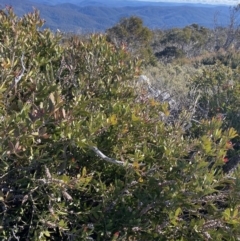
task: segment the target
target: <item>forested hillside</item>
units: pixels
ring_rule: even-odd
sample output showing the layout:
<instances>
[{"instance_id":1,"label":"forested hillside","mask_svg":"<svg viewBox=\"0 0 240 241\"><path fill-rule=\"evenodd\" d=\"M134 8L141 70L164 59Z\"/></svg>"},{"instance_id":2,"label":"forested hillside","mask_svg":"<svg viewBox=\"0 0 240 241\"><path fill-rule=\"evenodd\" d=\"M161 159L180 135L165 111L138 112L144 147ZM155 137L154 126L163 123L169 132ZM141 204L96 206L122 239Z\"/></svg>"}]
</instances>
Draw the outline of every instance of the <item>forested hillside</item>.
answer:
<instances>
[{"instance_id":1,"label":"forested hillside","mask_svg":"<svg viewBox=\"0 0 240 241\"><path fill-rule=\"evenodd\" d=\"M229 23L229 6L219 5L200 4L149 2L140 1L110 0L84 1L76 0L67 1L53 0L49 1L37 0L0 0L0 7L10 6L9 5L13 7L16 14L20 17L24 14L33 10L34 8L40 10L41 15L46 21L44 27L50 28L53 32L59 29L63 32L87 33L92 32L102 32L114 25L123 17L136 16L140 17L148 27L152 29L161 28L167 29L175 27L184 27L191 24L196 23L206 27L213 28L215 24L214 20L217 16L217 21L220 26L227 26Z\"/></svg>"},{"instance_id":2,"label":"forested hillside","mask_svg":"<svg viewBox=\"0 0 240 241\"><path fill-rule=\"evenodd\" d=\"M143 25L142 19L134 16L125 18L102 34L77 35L51 31L42 27L44 23L37 10L26 14L21 18L17 17L11 7L0 10L0 211L0 239L4 241L26 240L117 241L175 240L190 241L221 240L236 241L240 239L240 192L239 151L240 79L239 28L235 21L239 8L233 8L229 26L225 28L217 26L211 30L195 24L186 27L166 30L151 30Z\"/></svg>"}]
</instances>

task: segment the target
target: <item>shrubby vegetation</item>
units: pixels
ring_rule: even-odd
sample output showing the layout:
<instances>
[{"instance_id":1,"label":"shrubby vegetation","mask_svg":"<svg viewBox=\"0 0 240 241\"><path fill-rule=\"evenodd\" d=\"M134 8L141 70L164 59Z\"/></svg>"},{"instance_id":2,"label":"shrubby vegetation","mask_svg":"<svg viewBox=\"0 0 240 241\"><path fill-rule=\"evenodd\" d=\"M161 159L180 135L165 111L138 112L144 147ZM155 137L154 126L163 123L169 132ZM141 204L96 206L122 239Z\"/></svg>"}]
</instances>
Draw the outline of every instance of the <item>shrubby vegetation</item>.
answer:
<instances>
[{"instance_id":1,"label":"shrubby vegetation","mask_svg":"<svg viewBox=\"0 0 240 241\"><path fill-rule=\"evenodd\" d=\"M108 41L113 42L116 47L121 45L125 47L132 55L142 59L142 60L146 64L156 65L156 59L153 54L150 44L152 37L153 33L147 27L143 26L143 21L139 17L133 16L132 17L126 18L121 19L119 23L111 28L107 30L107 37Z\"/></svg>"},{"instance_id":2,"label":"shrubby vegetation","mask_svg":"<svg viewBox=\"0 0 240 241\"><path fill-rule=\"evenodd\" d=\"M173 63L158 62L155 66L147 65L143 55L138 59L141 48L149 45L139 45L128 47L128 43L111 42L108 35L64 36L41 29L43 23L37 10L18 19L11 8L0 11L0 66L1 70L0 89L0 188L0 240L177 240L239 240L240 236L239 192L240 186L240 174L236 166L238 162L238 152L237 148L239 128L238 118L239 112L239 68L233 66L227 61L216 60L211 67L205 65L198 59L175 59ZM186 100L187 104L183 101L175 118L168 122L170 112L168 103L158 101L148 94L148 86L142 86L137 83L141 72L156 80L150 84L156 89L165 89L178 96L177 100ZM193 26L182 31L196 31L207 35L208 30ZM189 37L189 42L194 44L195 38ZM131 19L138 22L141 30L141 22L135 18Z\"/></svg>"}]
</instances>

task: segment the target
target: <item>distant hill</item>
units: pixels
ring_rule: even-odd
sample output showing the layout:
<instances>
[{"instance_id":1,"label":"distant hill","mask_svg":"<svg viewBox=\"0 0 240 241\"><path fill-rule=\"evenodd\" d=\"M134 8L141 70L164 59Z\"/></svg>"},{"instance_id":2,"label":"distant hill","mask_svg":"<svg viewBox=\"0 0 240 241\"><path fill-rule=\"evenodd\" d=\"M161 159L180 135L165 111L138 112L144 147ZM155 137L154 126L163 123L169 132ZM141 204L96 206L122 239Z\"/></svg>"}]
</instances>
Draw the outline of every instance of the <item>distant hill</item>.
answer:
<instances>
[{"instance_id":1,"label":"distant hill","mask_svg":"<svg viewBox=\"0 0 240 241\"><path fill-rule=\"evenodd\" d=\"M212 28L214 23L214 16L217 12L219 25L224 26L228 24L229 6L219 6L199 4L162 3L158 2L147 2L116 0L85 0L81 1L73 0L69 0L68 3L63 3L67 0L53 0L49 1L45 0L0 0L0 6L11 5L14 7L16 13L20 16L27 12L32 11L33 7L39 9L42 17L47 21L45 27L51 28L53 30L60 29L61 31L74 32L84 32L103 31L117 23L122 17L126 17L134 15L142 18L145 25L152 29L159 28L164 28L183 27L195 23L207 27Z\"/></svg>"},{"instance_id":2,"label":"distant hill","mask_svg":"<svg viewBox=\"0 0 240 241\"><path fill-rule=\"evenodd\" d=\"M147 1L127 0L50 0L52 1L44 0L31 0L32 2L48 4L49 5L56 5L64 3L69 3L80 6L88 6L92 5L99 6L99 5L104 6L112 6L116 7L131 6L172 6L186 5L186 3L182 3L166 2L151 2ZM207 5L210 6L214 6L212 5ZM198 5L202 5L204 4L200 4Z\"/></svg>"}]
</instances>

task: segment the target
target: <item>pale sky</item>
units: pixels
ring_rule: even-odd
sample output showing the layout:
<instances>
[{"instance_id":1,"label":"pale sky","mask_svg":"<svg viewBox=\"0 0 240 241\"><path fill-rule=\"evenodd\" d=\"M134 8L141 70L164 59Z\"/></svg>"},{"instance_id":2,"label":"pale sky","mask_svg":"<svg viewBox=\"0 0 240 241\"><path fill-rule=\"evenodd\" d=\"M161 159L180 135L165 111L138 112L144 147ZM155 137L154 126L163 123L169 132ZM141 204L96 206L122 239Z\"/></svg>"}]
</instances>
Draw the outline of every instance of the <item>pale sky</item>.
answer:
<instances>
[{"instance_id":1,"label":"pale sky","mask_svg":"<svg viewBox=\"0 0 240 241\"><path fill-rule=\"evenodd\" d=\"M173 2L190 3L197 3L214 4L218 4L235 5L240 4L240 0L138 0L141 1L158 2Z\"/></svg>"}]
</instances>

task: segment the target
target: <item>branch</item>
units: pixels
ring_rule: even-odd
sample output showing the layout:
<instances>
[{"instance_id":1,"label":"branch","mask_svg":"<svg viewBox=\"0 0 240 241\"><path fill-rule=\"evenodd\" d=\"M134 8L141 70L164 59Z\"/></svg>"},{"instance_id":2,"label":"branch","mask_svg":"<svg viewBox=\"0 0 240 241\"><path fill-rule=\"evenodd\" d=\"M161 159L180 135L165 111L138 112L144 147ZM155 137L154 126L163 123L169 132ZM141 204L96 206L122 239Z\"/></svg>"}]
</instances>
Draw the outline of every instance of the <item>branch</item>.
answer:
<instances>
[{"instance_id":1,"label":"branch","mask_svg":"<svg viewBox=\"0 0 240 241\"><path fill-rule=\"evenodd\" d=\"M116 164L122 166L126 165L126 163L121 161L115 160L117 159L107 157L106 155L101 152L98 148L93 146L94 147L90 147L91 150L95 152L96 155L107 162L114 164ZM127 164L130 166L132 166L132 164Z\"/></svg>"},{"instance_id":2,"label":"branch","mask_svg":"<svg viewBox=\"0 0 240 241\"><path fill-rule=\"evenodd\" d=\"M14 84L17 85L19 81L20 81L23 76L26 69L23 62L24 56L24 54L22 54L21 60L22 70L21 74L14 79Z\"/></svg>"}]
</instances>

